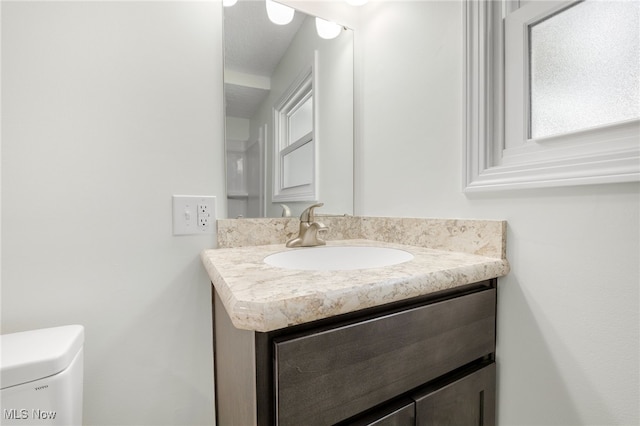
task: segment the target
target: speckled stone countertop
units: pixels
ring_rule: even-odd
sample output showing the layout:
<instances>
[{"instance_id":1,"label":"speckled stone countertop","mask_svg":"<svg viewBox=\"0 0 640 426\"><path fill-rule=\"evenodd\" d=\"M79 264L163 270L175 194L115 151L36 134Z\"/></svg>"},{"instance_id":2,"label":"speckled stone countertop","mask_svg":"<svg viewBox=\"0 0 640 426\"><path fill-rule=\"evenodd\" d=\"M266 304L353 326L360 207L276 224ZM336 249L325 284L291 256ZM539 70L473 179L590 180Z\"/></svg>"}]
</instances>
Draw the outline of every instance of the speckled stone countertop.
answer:
<instances>
[{"instance_id":1,"label":"speckled stone countertop","mask_svg":"<svg viewBox=\"0 0 640 426\"><path fill-rule=\"evenodd\" d=\"M507 223L492 221L442 221L442 232L454 240L462 236L469 240L470 252L453 250L442 242L447 239L431 231L432 237L412 244L400 244L392 240L403 239L401 224L407 220L403 219L380 218L380 225L370 217L366 224L359 223L350 236L366 237L332 241L328 238L327 246L370 246L395 248L409 251L415 257L408 262L379 268L339 271L305 271L279 268L264 264L264 257L289 249L284 244L246 245L239 241L232 247L202 251L201 258L210 278L234 326L241 329L265 332L410 298L506 275L510 269L505 256L504 242ZM266 223L276 223L281 235L291 219L265 219ZM218 221L218 241L223 240L220 235L228 231L227 224ZM251 223L240 220L234 225L242 227L255 225L255 219ZM425 219L425 229L435 229L435 223ZM369 230L375 230L376 240L366 238ZM430 240L437 241L438 248L428 247ZM391 230L390 235L380 234L382 228ZM473 236L463 236L468 230ZM486 253L488 245L493 248Z\"/></svg>"}]
</instances>

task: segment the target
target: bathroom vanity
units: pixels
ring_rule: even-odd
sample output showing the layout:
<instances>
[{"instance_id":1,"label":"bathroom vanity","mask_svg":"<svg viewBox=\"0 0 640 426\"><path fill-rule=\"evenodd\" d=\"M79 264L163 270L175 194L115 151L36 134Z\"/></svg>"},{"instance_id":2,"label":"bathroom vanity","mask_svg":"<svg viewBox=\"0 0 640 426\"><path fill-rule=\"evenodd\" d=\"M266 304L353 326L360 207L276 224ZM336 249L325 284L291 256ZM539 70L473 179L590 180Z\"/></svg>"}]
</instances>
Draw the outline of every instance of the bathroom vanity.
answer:
<instances>
[{"instance_id":1,"label":"bathroom vanity","mask_svg":"<svg viewBox=\"0 0 640 426\"><path fill-rule=\"evenodd\" d=\"M218 295L215 303L216 340L217 408L219 424L297 425L368 424L393 416L403 420L395 424L412 425L443 424L439 420L450 419L445 424L490 425L494 423L495 366L493 360L495 349L495 280L489 280L452 291L316 322L264 333L246 333L233 327ZM249 373L245 379L246 387L238 389L237 370ZM255 373L255 384L250 378Z\"/></svg>"},{"instance_id":2,"label":"bathroom vanity","mask_svg":"<svg viewBox=\"0 0 640 426\"><path fill-rule=\"evenodd\" d=\"M395 265L357 270L315 271L278 268L265 264L264 257L286 250L283 244L272 244L223 248L203 252L202 259L214 286L214 337L217 425L360 425L495 424L495 382L496 278L508 273L508 264L504 258L504 242L497 244L497 257L368 239L360 223L358 238L327 242L335 246L372 246L408 250L414 259ZM481 232L469 224L456 222L448 231L452 239L467 238L470 230L478 240L475 247L488 247ZM397 238L402 238L402 226L396 226L393 231ZM504 224L500 223L497 233L505 230Z\"/></svg>"}]
</instances>

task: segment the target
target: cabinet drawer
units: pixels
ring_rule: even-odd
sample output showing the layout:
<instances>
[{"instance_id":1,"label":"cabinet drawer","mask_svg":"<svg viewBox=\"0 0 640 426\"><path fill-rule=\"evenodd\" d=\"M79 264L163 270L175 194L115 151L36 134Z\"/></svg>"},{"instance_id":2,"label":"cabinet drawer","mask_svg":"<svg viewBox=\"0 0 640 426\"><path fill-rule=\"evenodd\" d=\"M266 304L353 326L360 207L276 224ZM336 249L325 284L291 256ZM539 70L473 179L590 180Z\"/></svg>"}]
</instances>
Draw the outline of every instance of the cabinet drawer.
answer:
<instances>
[{"instance_id":1,"label":"cabinet drawer","mask_svg":"<svg viewBox=\"0 0 640 426\"><path fill-rule=\"evenodd\" d=\"M291 339L274 340L274 366L276 406L276 418L279 425L330 425L355 415L494 351L495 345L495 288L442 301Z\"/></svg>"}]
</instances>

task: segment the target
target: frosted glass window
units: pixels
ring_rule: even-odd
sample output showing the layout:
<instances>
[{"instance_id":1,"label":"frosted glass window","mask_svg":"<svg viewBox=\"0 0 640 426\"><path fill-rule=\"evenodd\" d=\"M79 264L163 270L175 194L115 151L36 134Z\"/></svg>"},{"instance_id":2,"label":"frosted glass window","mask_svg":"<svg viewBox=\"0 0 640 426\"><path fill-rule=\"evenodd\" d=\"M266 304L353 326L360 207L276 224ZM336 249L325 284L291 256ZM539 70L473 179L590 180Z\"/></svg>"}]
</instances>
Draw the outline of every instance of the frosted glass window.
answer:
<instances>
[{"instance_id":1,"label":"frosted glass window","mask_svg":"<svg viewBox=\"0 0 640 426\"><path fill-rule=\"evenodd\" d=\"M640 118L640 1L608 1L586 0L529 27L530 33L530 138L540 138Z\"/></svg>"},{"instance_id":2,"label":"frosted glass window","mask_svg":"<svg viewBox=\"0 0 640 426\"><path fill-rule=\"evenodd\" d=\"M313 158L313 144L307 143L283 156L283 188L289 188L302 185L307 185L313 183Z\"/></svg>"},{"instance_id":3,"label":"frosted glass window","mask_svg":"<svg viewBox=\"0 0 640 426\"><path fill-rule=\"evenodd\" d=\"M291 145L313 130L312 102L314 98L310 97L307 100L299 106L296 110L292 112L289 118L289 144Z\"/></svg>"}]
</instances>

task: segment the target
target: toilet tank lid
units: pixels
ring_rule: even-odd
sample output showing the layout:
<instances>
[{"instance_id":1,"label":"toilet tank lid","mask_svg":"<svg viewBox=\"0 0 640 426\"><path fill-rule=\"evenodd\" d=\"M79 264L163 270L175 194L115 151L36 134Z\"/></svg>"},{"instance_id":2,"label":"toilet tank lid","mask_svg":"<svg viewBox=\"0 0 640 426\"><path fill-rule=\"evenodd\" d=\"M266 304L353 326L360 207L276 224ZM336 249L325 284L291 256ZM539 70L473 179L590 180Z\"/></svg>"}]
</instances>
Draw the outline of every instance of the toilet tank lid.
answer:
<instances>
[{"instance_id":1,"label":"toilet tank lid","mask_svg":"<svg viewBox=\"0 0 640 426\"><path fill-rule=\"evenodd\" d=\"M68 367L82 347L84 342L84 327L78 324L0 335L0 385L2 389L50 376L59 373Z\"/></svg>"}]
</instances>

